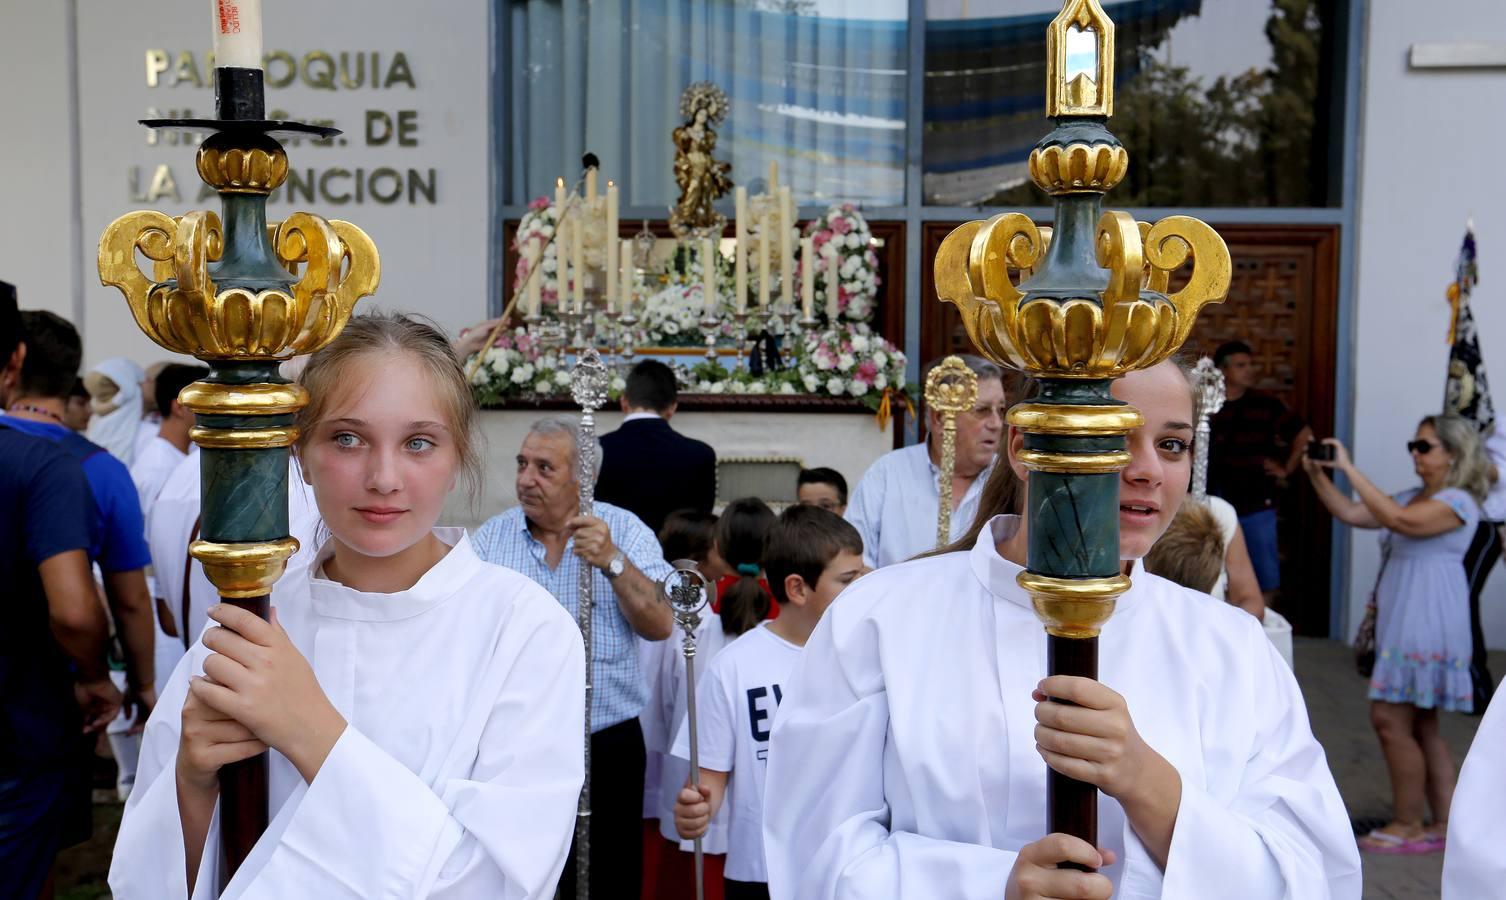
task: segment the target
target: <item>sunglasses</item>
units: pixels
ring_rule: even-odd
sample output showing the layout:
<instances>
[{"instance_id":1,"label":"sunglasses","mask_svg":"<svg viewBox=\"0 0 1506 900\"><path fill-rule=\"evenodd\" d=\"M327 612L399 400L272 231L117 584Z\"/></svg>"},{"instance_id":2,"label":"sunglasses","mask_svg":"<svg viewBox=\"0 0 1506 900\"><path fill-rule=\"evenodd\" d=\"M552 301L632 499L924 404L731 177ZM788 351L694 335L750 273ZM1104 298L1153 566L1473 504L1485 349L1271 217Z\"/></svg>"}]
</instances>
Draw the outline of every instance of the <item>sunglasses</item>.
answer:
<instances>
[{"instance_id":1,"label":"sunglasses","mask_svg":"<svg viewBox=\"0 0 1506 900\"><path fill-rule=\"evenodd\" d=\"M1414 440L1407 443L1406 446L1409 453L1415 453L1421 455L1427 455L1437 445L1427 440Z\"/></svg>"}]
</instances>

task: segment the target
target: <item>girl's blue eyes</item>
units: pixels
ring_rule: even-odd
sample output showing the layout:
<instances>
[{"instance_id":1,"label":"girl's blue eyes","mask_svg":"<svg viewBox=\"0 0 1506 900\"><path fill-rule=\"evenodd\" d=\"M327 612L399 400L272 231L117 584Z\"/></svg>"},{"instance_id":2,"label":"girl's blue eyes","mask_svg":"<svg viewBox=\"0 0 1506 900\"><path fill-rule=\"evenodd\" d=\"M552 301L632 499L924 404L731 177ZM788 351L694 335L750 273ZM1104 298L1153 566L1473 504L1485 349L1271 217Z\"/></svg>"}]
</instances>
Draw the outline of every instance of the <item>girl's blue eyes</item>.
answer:
<instances>
[{"instance_id":1,"label":"girl's blue eyes","mask_svg":"<svg viewBox=\"0 0 1506 900\"><path fill-rule=\"evenodd\" d=\"M361 439L355 434L348 432L339 432L332 436L333 441L339 448L352 449L361 445ZM404 442L404 448L410 452L419 453L424 452L436 446L435 442L427 438L413 437Z\"/></svg>"}]
</instances>

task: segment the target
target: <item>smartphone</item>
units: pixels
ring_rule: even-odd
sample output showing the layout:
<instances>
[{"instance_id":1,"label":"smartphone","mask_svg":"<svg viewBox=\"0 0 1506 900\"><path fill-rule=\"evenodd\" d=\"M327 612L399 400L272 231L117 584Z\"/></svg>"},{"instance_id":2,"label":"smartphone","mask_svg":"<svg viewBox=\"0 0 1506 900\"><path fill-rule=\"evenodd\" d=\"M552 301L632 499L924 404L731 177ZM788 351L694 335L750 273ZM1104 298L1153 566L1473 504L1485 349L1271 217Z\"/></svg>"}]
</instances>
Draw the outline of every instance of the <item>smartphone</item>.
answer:
<instances>
[{"instance_id":1,"label":"smartphone","mask_svg":"<svg viewBox=\"0 0 1506 900\"><path fill-rule=\"evenodd\" d=\"M1314 440L1306 445L1306 454L1308 458L1317 461L1326 461L1330 462L1334 460L1334 447L1316 440Z\"/></svg>"}]
</instances>

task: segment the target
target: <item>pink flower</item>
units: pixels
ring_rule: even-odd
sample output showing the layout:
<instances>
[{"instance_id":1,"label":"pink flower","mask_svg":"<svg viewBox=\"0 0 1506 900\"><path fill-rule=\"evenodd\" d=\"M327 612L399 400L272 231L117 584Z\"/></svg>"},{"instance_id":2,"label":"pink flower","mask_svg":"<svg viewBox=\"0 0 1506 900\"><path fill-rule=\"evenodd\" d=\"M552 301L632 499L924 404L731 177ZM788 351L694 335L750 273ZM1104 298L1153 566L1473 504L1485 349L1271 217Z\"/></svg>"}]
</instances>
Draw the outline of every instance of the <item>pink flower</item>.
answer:
<instances>
[{"instance_id":1,"label":"pink flower","mask_svg":"<svg viewBox=\"0 0 1506 900\"><path fill-rule=\"evenodd\" d=\"M871 385L875 379L878 373L878 368L872 360L864 360L857 368L853 379L867 385Z\"/></svg>"},{"instance_id":2,"label":"pink flower","mask_svg":"<svg viewBox=\"0 0 1506 900\"><path fill-rule=\"evenodd\" d=\"M831 230L840 235L844 235L848 233L852 230L852 223L846 218L839 216L832 216L829 220Z\"/></svg>"},{"instance_id":3,"label":"pink flower","mask_svg":"<svg viewBox=\"0 0 1506 900\"><path fill-rule=\"evenodd\" d=\"M822 246L830 240L832 233L830 230L822 230L816 232L813 237L813 249L819 251Z\"/></svg>"},{"instance_id":4,"label":"pink flower","mask_svg":"<svg viewBox=\"0 0 1506 900\"><path fill-rule=\"evenodd\" d=\"M546 210L550 207L551 203L550 199L545 196L540 196L528 204L528 209L534 211L541 211Z\"/></svg>"},{"instance_id":5,"label":"pink flower","mask_svg":"<svg viewBox=\"0 0 1506 900\"><path fill-rule=\"evenodd\" d=\"M847 213L851 213L855 210L855 206L850 202L846 202L841 205L842 210Z\"/></svg>"}]
</instances>

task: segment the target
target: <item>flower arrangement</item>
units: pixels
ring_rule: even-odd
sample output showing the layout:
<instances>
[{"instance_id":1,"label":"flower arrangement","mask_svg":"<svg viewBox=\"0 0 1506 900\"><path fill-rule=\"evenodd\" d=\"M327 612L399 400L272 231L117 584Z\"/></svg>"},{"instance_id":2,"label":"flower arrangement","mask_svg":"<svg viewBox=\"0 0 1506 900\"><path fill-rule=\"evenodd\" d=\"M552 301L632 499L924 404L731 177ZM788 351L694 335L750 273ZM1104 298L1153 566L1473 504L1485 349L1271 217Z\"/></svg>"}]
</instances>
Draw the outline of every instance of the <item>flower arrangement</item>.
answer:
<instances>
[{"instance_id":1,"label":"flower arrangement","mask_svg":"<svg viewBox=\"0 0 1506 900\"><path fill-rule=\"evenodd\" d=\"M569 395L571 372L568 362L561 352L543 347L539 339L521 327L509 332L501 333L493 345L480 352L481 360L471 376L472 388L479 405L493 405L509 398L535 399L558 395ZM626 386L622 377L614 376L609 387L609 397L615 400Z\"/></svg>"},{"instance_id":2,"label":"flower arrangement","mask_svg":"<svg viewBox=\"0 0 1506 900\"><path fill-rule=\"evenodd\" d=\"M804 393L855 397L875 405L887 388L904 392L906 359L902 351L870 329L866 324L855 323L824 331L805 333L796 354L795 374Z\"/></svg>"},{"instance_id":3,"label":"flower arrangement","mask_svg":"<svg viewBox=\"0 0 1506 900\"><path fill-rule=\"evenodd\" d=\"M818 314L826 309L828 293L834 287L828 284L830 259L833 253L840 255L839 280L835 287L840 320L867 324L875 314L879 283L878 258L871 245L872 237L867 221L852 203L833 205L820 217L806 225L805 236L813 238L813 248L822 261L815 275L815 304Z\"/></svg>"},{"instance_id":4,"label":"flower arrangement","mask_svg":"<svg viewBox=\"0 0 1506 900\"><path fill-rule=\"evenodd\" d=\"M539 197L530 203L527 211L519 222L513 245L517 258L514 274L513 292L517 292L523 285L529 272L528 242L536 237L543 250L541 262L541 306L551 310L557 307L560 290L558 244L552 241L559 224L559 211L547 197ZM599 196L593 204L581 200L575 214L585 217L582 230L584 243L582 252L584 263L589 267L599 269L604 266L606 256L602 238L605 228L606 215L605 198Z\"/></svg>"}]
</instances>

